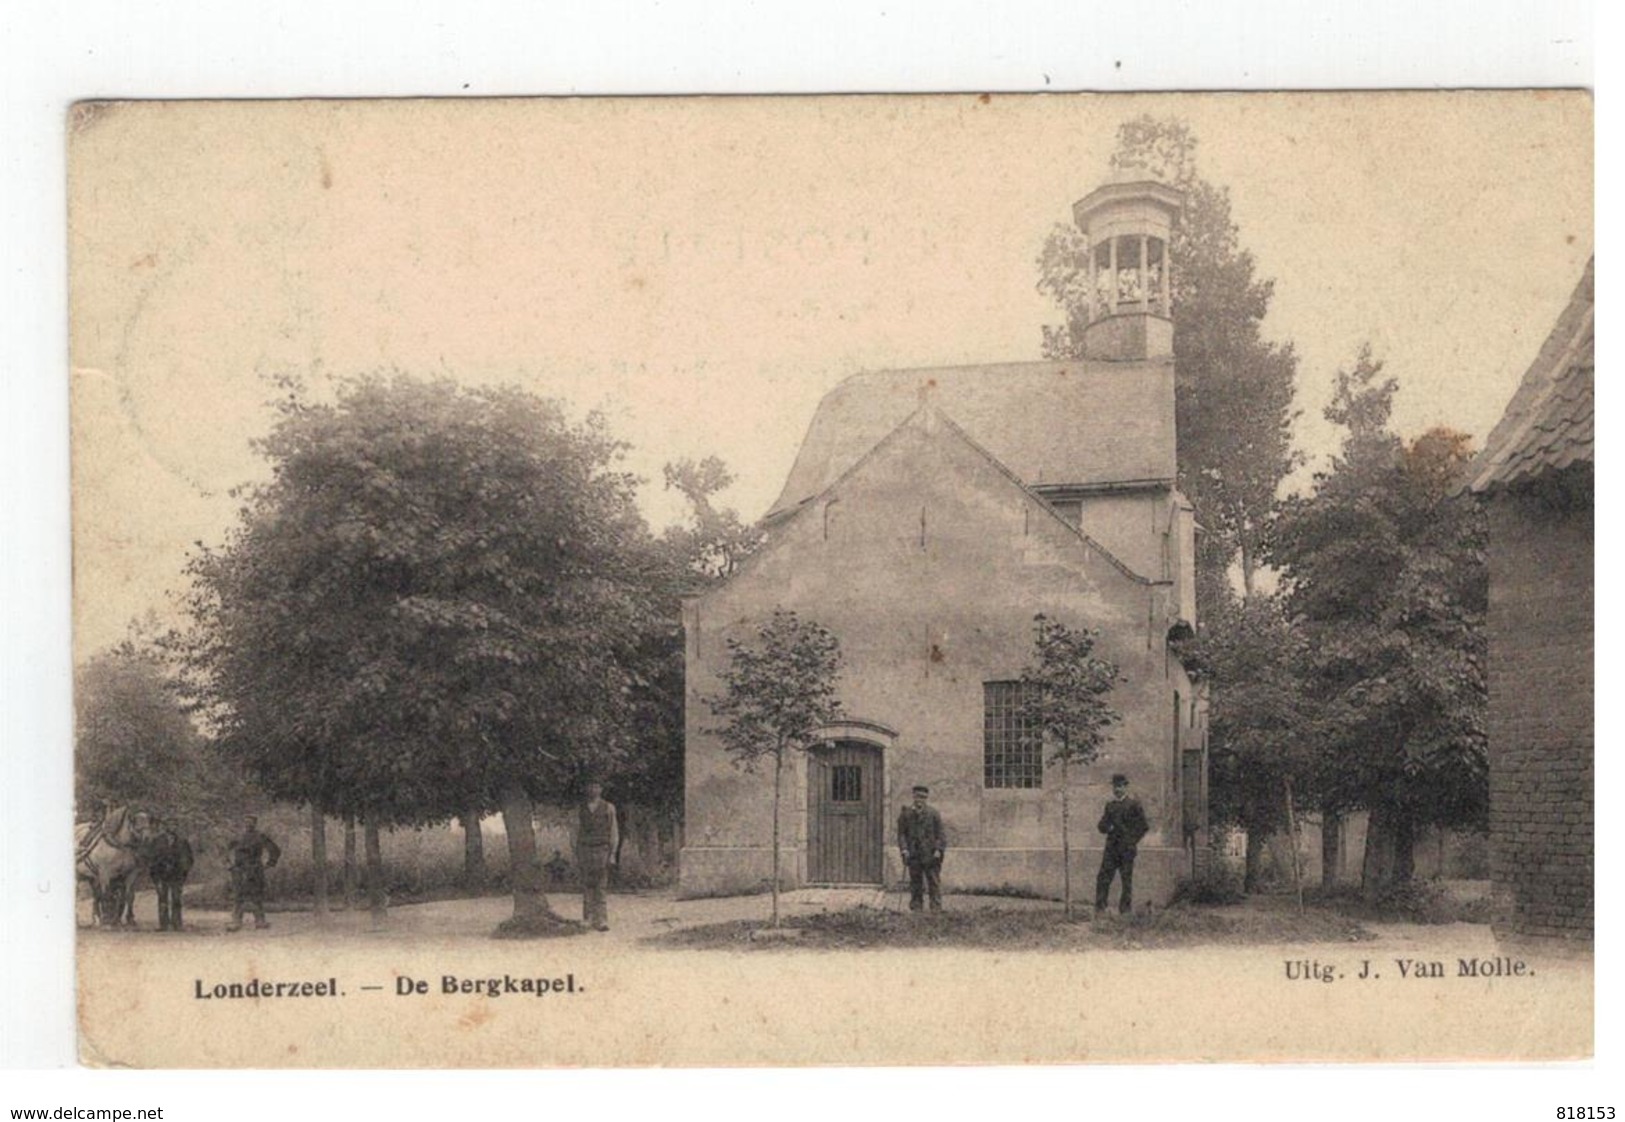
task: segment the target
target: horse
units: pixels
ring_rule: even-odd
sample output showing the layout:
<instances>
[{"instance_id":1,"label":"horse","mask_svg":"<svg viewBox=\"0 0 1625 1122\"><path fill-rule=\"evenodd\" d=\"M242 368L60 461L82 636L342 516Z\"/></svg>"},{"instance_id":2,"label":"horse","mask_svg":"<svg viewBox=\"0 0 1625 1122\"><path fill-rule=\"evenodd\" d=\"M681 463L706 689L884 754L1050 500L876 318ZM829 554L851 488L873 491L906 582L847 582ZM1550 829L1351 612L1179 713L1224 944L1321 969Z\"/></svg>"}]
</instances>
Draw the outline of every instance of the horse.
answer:
<instances>
[{"instance_id":1,"label":"horse","mask_svg":"<svg viewBox=\"0 0 1625 1122\"><path fill-rule=\"evenodd\" d=\"M133 922L133 916L127 916L127 904L133 902L134 879L141 863L140 847L144 841L143 830L127 807L110 807L101 822L81 824L75 828L77 880L89 882L93 901L93 923L111 926Z\"/></svg>"}]
</instances>

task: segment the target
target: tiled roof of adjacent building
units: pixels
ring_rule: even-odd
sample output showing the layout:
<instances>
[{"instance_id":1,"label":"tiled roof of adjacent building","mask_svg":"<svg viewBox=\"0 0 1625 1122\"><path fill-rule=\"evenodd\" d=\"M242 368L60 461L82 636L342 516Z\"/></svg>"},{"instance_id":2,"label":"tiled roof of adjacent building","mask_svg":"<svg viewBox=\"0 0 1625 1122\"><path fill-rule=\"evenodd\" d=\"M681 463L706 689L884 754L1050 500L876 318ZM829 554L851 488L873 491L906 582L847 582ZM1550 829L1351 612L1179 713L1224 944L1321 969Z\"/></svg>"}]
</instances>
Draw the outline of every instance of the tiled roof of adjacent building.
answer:
<instances>
[{"instance_id":1,"label":"tiled roof of adjacent building","mask_svg":"<svg viewBox=\"0 0 1625 1122\"><path fill-rule=\"evenodd\" d=\"M768 516L785 513L823 490L923 404L936 404L1026 486L1092 486L1153 481L1172 482L1176 467L1172 360L1139 362L1038 362L872 372L849 377L821 400L782 493Z\"/></svg>"},{"instance_id":2,"label":"tiled roof of adjacent building","mask_svg":"<svg viewBox=\"0 0 1625 1122\"><path fill-rule=\"evenodd\" d=\"M1513 485L1594 458L1594 262L1592 258L1567 307L1526 373L1500 422L1495 427L1468 473L1470 490L1482 492Z\"/></svg>"}]
</instances>

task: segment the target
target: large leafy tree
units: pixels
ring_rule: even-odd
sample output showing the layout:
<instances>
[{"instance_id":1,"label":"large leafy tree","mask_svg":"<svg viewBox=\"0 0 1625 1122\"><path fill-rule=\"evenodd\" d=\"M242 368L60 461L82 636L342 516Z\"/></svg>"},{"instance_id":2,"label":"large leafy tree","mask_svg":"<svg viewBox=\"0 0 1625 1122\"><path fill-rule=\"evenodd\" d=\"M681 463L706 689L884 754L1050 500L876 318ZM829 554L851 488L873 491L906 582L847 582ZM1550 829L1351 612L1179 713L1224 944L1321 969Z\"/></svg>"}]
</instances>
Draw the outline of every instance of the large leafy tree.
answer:
<instances>
[{"instance_id":1,"label":"large leafy tree","mask_svg":"<svg viewBox=\"0 0 1625 1122\"><path fill-rule=\"evenodd\" d=\"M622 449L596 417L571 424L559 406L512 388L471 389L394 374L345 383L332 404L313 404L296 390L281 405L279 422L257 448L272 466L270 482L245 489L238 525L221 548L200 547L190 562L192 628L184 645L192 681L224 753L244 766L273 796L378 826L444 821L455 815L501 809L508 837L516 921L550 917L535 852L534 799L566 790L585 769L606 767L631 744L629 698L640 690L635 653L655 620L648 591L655 563L633 499L634 479L616 468Z\"/></svg>"},{"instance_id":2,"label":"large leafy tree","mask_svg":"<svg viewBox=\"0 0 1625 1122\"><path fill-rule=\"evenodd\" d=\"M779 926L782 778L785 765L792 753L805 753L817 743L819 730L839 716L837 682L841 666L840 644L834 634L815 622L802 619L795 612L778 609L758 628L756 645L728 639L729 662L722 675L724 692L705 700L713 715L724 723L714 730L735 765L750 771L770 760L773 770L772 845L772 925Z\"/></svg>"},{"instance_id":3,"label":"large leafy tree","mask_svg":"<svg viewBox=\"0 0 1625 1122\"><path fill-rule=\"evenodd\" d=\"M1271 558L1282 574L1287 608L1303 636L1303 689L1316 708L1321 737L1321 794L1326 810L1367 809L1370 815L1363 882L1368 894L1378 894L1412 877L1414 836L1422 826L1482 825L1487 805L1483 626L1487 599L1484 516L1473 498L1452 494L1471 452L1465 435L1437 428L1406 445L1388 426L1397 383L1365 347L1351 368L1341 371L1326 417L1346 430L1341 452L1328 471L1317 474L1312 494L1286 503Z\"/></svg>"},{"instance_id":4,"label":"large leafy tree","mask_svg":"<svg viewBox=\"0 0 1625 1122\"><path fill-rule=\"evenodd\" d=\"M88 658L75 672L75 801L81 812L97 802L139 810L164 819L179 818L184 833L202 842L211 831L229 829L246 806L262 797L231 762L213 753L194 722L153 625L148 621L134 625L125 640ZM127 922L134 922L134 884L129 884L121 900Z\"/></svg>"},{"instance_id":5,"label":"large leafy tree","mask_svg":"<svg viewBox=\"0 0 1625 1122\"><path fill-rule=\"evenodd\" d=\"M1117 172L1157 179L1183 191L1184 205L1175 222L1170 248L1180 487L1196 507L1198 520L1206 531L1199 543L1198 588L1204 605L1225 594L1232 566L1240 567L1243 595L1250 597L1268 539L1280 483L1299 461L1290 443L1297 358L1292 346L1269 342L1260 331L1272 297L1273 281L1257 278L1254 256L1242 246L1227 189L1202 177L1197 166L1198 137L1179 119L1143 115L1121 124L1111 164ZM1086 274L1087 251L1082 232L1072 225L1057 225L1048 237L1038 260L1040 290L1051 296L1067 317L1064 325L1044 328L1044 354L1050 358L1080 358L1088 305Z\"/></svg>"},{"instance_id":6,"label":"large leafy tree","mask_svg":"<svg viewBox=\"0 0 1625 1122\"><path fill-rule=\"evenodd\" d=\"M75 673L75 799L82 806L98 798L114 803L160 809L167 814L201 754L201 738L169 684L161 661L128 641L91 657Z\"/></svg>"},{"instance_id":7,"label":"large leafy tree","mask_svg":"<svg viewBox=\"0 0 1625 1122\"><path fill-rule=\"evenodd\" d=\"M681 612L682 600L728 579L764 539L760 527L744 522L734 508L719 504L718 494L733 483L735 476L719 458L710 455L701 460L685 459L664 466L664 486L683 495L688 507L686 519L667 528L654 545L656 577L652 583L662 624L648 629L636 652L641 689L634 695L636 750L621 760L614 775L615 790L621 794L623 845L629 838L645 846L658 845L663 825L675 830L682 809L685 665Z\"/></svg>"},{"instance_id":8,"label":"large leafy tree","mask_svg":"<svg viewBox=\"0 0 1625 1122\"><path fill-rule=\"evenodd\" d=\"M1227 596L1216 603L1200 636L1188 644L1187 657L1210 687L1210 814L1216 822L1238 826L1247 833L1244 890L1254 893L1258 888L1267 838L1287 824L1289 796L1314 803L1317 790L1316 713L1303 694L1301 672L1309 652L1303 637L1288 621L1279 597L1256 595L1249 601Z\"/></svg>"},{"instance_id":9,"label":"large leafy tree","mask_svg":"<svg viewBox=\"0 0 1625 1122\"><path fill-rule=\"evenodd\" d=\"M1070 869L1070 770L1073 765L1085 766L1094 761L1109 738L1109 728L1121 722L1121 715L1109 702L1109 695L1121 679L1117 664L1094 653L1098 632L1085 628L1071 628L1040 613L1034 620L1034 641L1031 661L1021 674L1020 717L1027 734L1041 738L1048 751L1048 760L1060 766L1064 914L1070 919L1073 910Z\"/></svg>"}]
</instances>

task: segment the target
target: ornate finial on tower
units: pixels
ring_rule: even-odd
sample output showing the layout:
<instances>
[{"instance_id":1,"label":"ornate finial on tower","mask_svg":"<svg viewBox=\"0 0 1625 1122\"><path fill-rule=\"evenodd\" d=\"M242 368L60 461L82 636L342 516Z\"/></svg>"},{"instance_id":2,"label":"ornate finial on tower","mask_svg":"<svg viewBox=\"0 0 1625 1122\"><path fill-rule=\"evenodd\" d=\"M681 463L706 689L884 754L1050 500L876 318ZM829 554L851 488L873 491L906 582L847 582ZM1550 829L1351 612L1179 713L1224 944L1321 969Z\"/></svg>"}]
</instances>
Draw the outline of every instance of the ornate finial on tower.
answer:
<instances>
[{"instance_id":1,"label":"ornate finial on tower","mask_svg":"<svg viewBox=\"0 0 1625 1122\"><path fill-rule=\"evenodd\" d=\"M1083 338L1085 358L1112 361L1135 361L1172 356L1171 283L1168 247L1174 219L1182 204L1183 192L1151 179L1143 167L1126 166L1115 169L1111 180L1074 204L1074 219L1085 235L1087 245L1086 286L1089 296L1088 321Z\"/></svg>"}]
</instances>

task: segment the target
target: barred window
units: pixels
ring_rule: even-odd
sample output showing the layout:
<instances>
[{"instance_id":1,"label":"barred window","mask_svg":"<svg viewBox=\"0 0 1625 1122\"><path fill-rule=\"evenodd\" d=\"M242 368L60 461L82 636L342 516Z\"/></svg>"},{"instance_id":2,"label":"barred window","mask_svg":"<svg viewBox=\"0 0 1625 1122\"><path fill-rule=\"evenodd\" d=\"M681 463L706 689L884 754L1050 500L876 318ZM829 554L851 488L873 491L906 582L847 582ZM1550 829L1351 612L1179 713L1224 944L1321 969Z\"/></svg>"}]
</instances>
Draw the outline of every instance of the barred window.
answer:
<instances>
[{"instance_id":1,"label":"barred window","mask_svg":"<svg viewBox=\"0 0 1625 1122\"><path fill-rule=\"evenodd\" d=\"M831 799L835 802L855 802L862 801L862 768L857 765L835 765L831 767L832 785Z\"/></svg>"},{"instance_id":2,"label":"barred window","mask_svg":"<svg viewBox=\"0 0 1625 1122\"><path fill-rule=\"evenodd\" d=\"M1039 737L1031 735L1020 715L1022 686L1019 681L984 682L984 786L990 788L1041 788L1043 775L1042 743Z\"/></svg>"}]
</instances>

